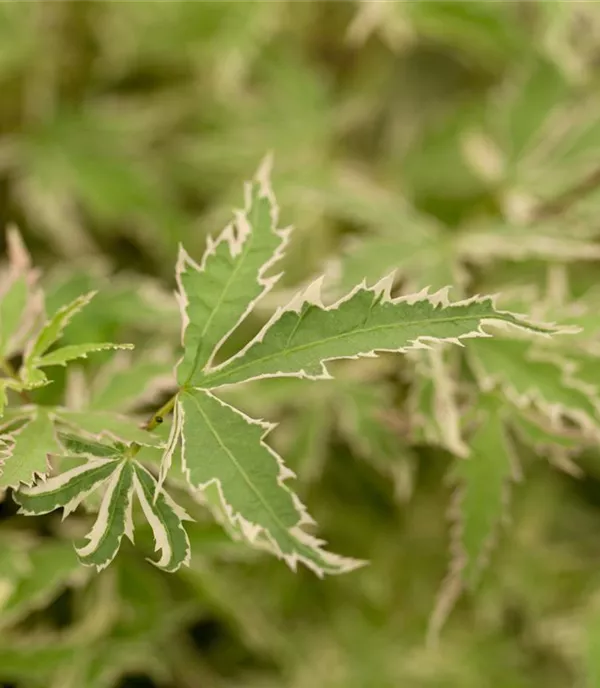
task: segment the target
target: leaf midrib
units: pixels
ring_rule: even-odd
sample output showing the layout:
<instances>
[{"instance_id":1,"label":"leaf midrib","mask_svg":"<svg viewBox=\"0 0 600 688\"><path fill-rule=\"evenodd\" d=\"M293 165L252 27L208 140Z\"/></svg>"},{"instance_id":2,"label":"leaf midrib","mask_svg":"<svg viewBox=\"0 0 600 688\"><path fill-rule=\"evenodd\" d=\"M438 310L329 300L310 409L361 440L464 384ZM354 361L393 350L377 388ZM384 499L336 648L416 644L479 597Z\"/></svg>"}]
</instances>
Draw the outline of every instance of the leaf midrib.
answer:
<instances>
[{"instance_id":1,"label":"leaf midrib","mask_svg":"<svg viewBox=\"0 0 600 688\"><path fill-rule=\"evenodd\" d=\"M206 424L218 443L229 457L235 467L239 472L251 490L258 498L265 509L272 517L278 527L289 537L289 528L285 526L258 489L254 485L246 472L230 450L223 442L218 432L194 396L188 392L186 395L193 401L204 420ZM259 524L267 532L269 531L263 525ZM281 486L282 489L287 491L285 487ZM240 511L236 512L243 517ZM298 523L301 517L298 514Z\"/></svg>"},{"instance_id":2,"label":"leaf midrib","mask_svg":"<svg viewBox=\"0 0 600 688\"><path fill-rule=\"evenodd\" d=\"M233 365L233 359L223 364L222 372L213 375L209 374L205 376L204 382L214 383L220 380L225 379L232 374L254 365L275 359L284 355L288 356L315 347L332 342L339 341L360 334L364 334L394 327L399 325L409 327L423 323L428 324L434 323L439 324L469 320L477 320L481 325L481 321L488 319L494 319L517 324L514 320L493 315L486 318L470 315L430 320L405 321L401 323L389 323L362 329L357 329L344 333L290 348L273 353L237 366ZM337 359L335 355L329 358L322 358L322 362ZM459 339L470 333L466 333L458 336ZM378 351L377 346L369 351ZM262 343L258 341L254 346ZM400 346L398 350L405 348ZM248 353L252 347L245 352ZM444 338L435 338L440 340Z\"/></svg>"},{"instance_id":3,"label":"leaf midrib","mask_svg":"<svg viewBox=\"0 0 600 688\"><path fill-rule=\"evenodd\" d=\"M216 303L201 332L200 338L193 361L190 374L188 376L188 383L194 375L199 365L199 360L202 353L205 352L204 338L215 316L219 312L228 291L244 264L249 254L255 238L254 231L250 231L243 246L241 253L238 257ZM255 216L257 209L253 208L248 218L250 225L253 229ZM204 364L210 361L219 343L218 340L210 352ZM218 243L214 249L218 248Z\"/></svg>"}]
</instances>

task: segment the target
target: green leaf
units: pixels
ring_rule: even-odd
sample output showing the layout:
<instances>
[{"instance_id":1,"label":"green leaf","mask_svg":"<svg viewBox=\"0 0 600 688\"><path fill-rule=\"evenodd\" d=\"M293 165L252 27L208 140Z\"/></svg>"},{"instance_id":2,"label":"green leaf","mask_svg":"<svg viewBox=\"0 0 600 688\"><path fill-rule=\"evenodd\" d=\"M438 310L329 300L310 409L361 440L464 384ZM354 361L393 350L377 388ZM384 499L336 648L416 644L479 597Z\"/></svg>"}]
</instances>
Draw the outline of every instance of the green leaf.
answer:
<instances>
[{"instance_id":1,"label":"green leaf","mask_svg":"<svg viewBox=\"0 0 600 688\"><path fill-rule=\"evenodd\" d=\"M287 460L304 485L316 480L320 477L326 463L329 446L329 440L334 419L329 399L311 399L296 411L294 432L288 443Z\"/></svg>"},{"instance_id":2,"label":"green leaf","mask_svg":"<svg viewBox=\"0 0 600 688\"><path fill-rule=\"evenodd\" d=\"M39 277L38 271L32 268L31 259L20 233L15 227L8 227L6 234L6 244L9 261L7 284L2 286L0 300L0 357L9 358L22 349L24 342L44 312L44 300L42 291L37 285Z\"/></svg>"},{"instance_id":3,"label":"green leaf","mask_svg":"<svg viewBox=\"0 0 600 688\"><path fill-rule=\"evenodd\" d=\"M73 360L80 358L87 358L88 354L94 352L107 350L130 349L134 348L132 344L96 343L89 343L91 344L73 345L65 346L41 357L36 364L37 367L66 366L67 362Z\"/></svg>"},{"instance_id":4,"label":"green leaf","mask_svg":"<svg viewBox=\"0 0 600 688\"><path fill-rule=\"evenodd\" d=\"M452 560L449 573L441 588L429 624L428 636L430 641L435 640L464 589L473 590L477 584L481 573L488 560L495 532L505 516L510 479L517 480L520 476L519 467L510 441L507 435L504 416L507 410L497 399L488 396L477 399L478 425L470 440L470 455L456 460L450 475L457 487L450 513L452 524Z\"/></svg>"},{"instance_id":5,"label":"green leaf","mask_svg":"<svg viewBox=\"0 0 600 688\"><path fill-rule=\"evenodd\" d=\"M132 499L134 486L133 481L133 467L131 461L121 461L116 467L107 483L106 489L97 518L90 532L86 535L87 543L80 547L76 547L76 551L82 563L87 566L95 566L98 571L107 567L117 554L124 534L133 542Z\"/></svg>"},{"instance_id":6,"label":"green leaf","mask_svg":"<svg viewBox=\"0 0 600 688\"><path fill-rule=\"evenodd\" d=\"M163 440L155 434L144 430L128 417L104 411L75 411L59 408L54 411L58 419L72 428L92 436L97 440L108 439L126 443L135 443L145 446L152 446L159 447L163 445Z\"/></svg>"},{"instance_id":7,"label":"green leaf","mask_svg":"<svg viewBox=\"0 0 600 688\"><path fill-rule=\"evenodd\" d=\"M183 329L184 355L176 370L179 384L197 385L202 378L203 371L212 361L221 344L252 309L256 302L273 287L279 276L266 277L266 272L281 258L290 231L276 229L278 211L269 184L269 169L266 163L254 183L246 186L246 207L215 241L210 240L200 265L196 264L181 247L177 268L180 301L183 314Z\"/></svg>"},{"instance_id":8,"label":"green leaf","mask_svg":"<svg viewBox=\"0 0 600 688\"><path fill-rule=\"evenodd\" d=\"M24 275L19 275L14 279L5 292L0 295L0 356L7 356L10 340L17 331L27 304L29 290L26 279Z\"/></svg>"},{"instance_id":9,"label":"green leaf","mask_svg":"<svg viewBox=\"0 0 600 688\"><path fill-rule=\"evenodd\" d=\"M3 643L0 647L0 679L8 681L18 681L25 680L30 681L35 678L44 678L44 685L49 685L53 672L72 662L79 649L72 641L66 642L61 640L57 643L56 639L41 641L29 638L25 641L21 640Z\"/></svg>"},{"instance_id":10,"label":"green leaf","mask_svg":"<svg viewBox=\"0 0 600 688\"><path fill-rule=\"evenodd\" d=\"M456 361L447 355L453 352L436 349L425 352L417 352L414 358L416 377L411 398L413 422L425 441L438 445L458 456L466 456L469 451L461 435L460 411L457 400L456 377Z\"/></svg>"},{"instance_id":11,"label":"green leaf","mask_svg":"<svg viewBox=\"0 0 600 688\"><path fill-rule=\"evenodd\" d=\"M49 470L48 459L49 455L63 453L57 439L52 418L39 406L30 421L12 435L14 441L10 451L10 455L0 459L0 487L18 487L20 483L31 485L37 476L45 476Z\"/></svg>"},{"instance_id":12,"label":"green leaf","mask_svg":"<svg viewBox=\"0 0 600 688\"><path fill-rule=\"evenodd\" d=\"M87 578L87 571L81 568L72 546L68 543L63 541L43 541L35 544L30 553L30 566L20 578L12 593L6 600L3 606L0 602L0 623L4 626L15 621L31 611L45 606L60 593L62 589L73 583L77 583Z\"/></svg>"},{"instance_id":13,"label":"green leaf","mask_svg":"<svg viewBox=\"0 0 600 688\"><path fill-rule=\"evenodd\" d=\"M455 516L457 523L455 547L457 559L455 563L459 569L461 578L467 587L471 588L477 583L478 577L488 557L494 531L504 517L507 501L509 480L519 478L519 469L512 445L507 435L502 407L495 400L483 398L478 404L481 415L479 425L470 439L470 456L457 461L454 466L453 474L458 484L455 503Z\"/></svg>"},{"instance_id":14,"label":"green leaf","mask_svg":"<svg viewBox=\"0 0 600 688\"><path fill-rule=\"evenodd\" d=\"M327 309L320 302L319 281L313 283L304 296L295 300L285 309L278 312L253 340L236 355L210 372L200 381L199 386L207 389L264 377L291 376L325 379L329 376L325 363L334 359L370 356L383 351L404 352L414 348L422 348L433 341L445 341L460 344L462 339L487 336L483 326L493 322L510 325L536 333L547 334L554 331L552 327L531 323L509 312L497 310L491 297L476 297L452 304L448 302L446 289L429 296L424 292L394 299L390 297L391 281L387 278L370 289L361 286Z\"/></svg>"},{"instance_id":15,"label":"green leaf","mask_svg":"<svg viewBox=\"0 0 600 688\"><path fill-rule=\"evenodd\" d=\"M172 501L168 494L163 490L158 490L158 484L151 474L140 464L136 462L134 466L134 483L136 492L146 518L153 531L156 544L156 550L162 552L159 561L152 561L157 567L170 572L176 571L183 565L189 565L190 555L190 544L185 530L182 524L182 520L191 520L184 510Z\"/></svg>"},{"instance_id":16,"label":"green leaf","mask_svg":"<svg viewBox=\"0 0 600 688\"><path fill-rule=\"evenodd\" d=\"M587 688L597 688L600 684L600 611L597 597L597 593L592 603L591 608L583 611L583 649L582 666L585 682L581 684Z\"/></svg>"},{"instance_id":17,"label":"green leaf","mask_svg":"<svg viewBox=\"0 0 600 688\"><path fill-rule=\"evenodd\" d=\"M391 477L395 485L397 497L405 501L412 489L413 458L398 429L394 428L390 419L393 408L393 390L384 384L372 385L357 380L341 385L338 411L340 427L347 439L350 448L355 451L383 475Z\"/></svg>"},{"instance_id":18,"label":"green leaf","mask_svg":"<svg viewBox=\"0 0 600 688\"><path fill-rule=\"evenodd\" d=\"M67 451L76 456L87 456L105 458L116 458L122 454L125 446L121 444L117 445L109 445L82 438L66 433L59 433L59 442L64 446Z\"/></svg>"},{"instance_id":19,"label":"green leaf","mask_svg":"<svg viewBox=\"0 0 600 688\"><path fill-rule=\"evenodd\" d=\"M342 558L324 551L320 542L303 531L301 525L313 522L302 504L283 482L293 474L285 468L280 457L264 443L263 438L271 426L248 417L211 394L200 391L183 391L178 401L183 423L183 439L182 458L184 471L192 488L200 490L216 484L222 506L231 522L240 527L246 539L251 543L272 550L294 570L299 560L318 574L343 572L359 566L359 562Z\"/></svg>"},{"instance_id":20,"label":"green leaf","mask_svg":"<svg viewBox=\"0 0 600 688\"><path fill-rule=\"evenodd\" d=\"M521 340L495 339L484 341L472 342L468 355L483 390L490 390L497 385L511 402L521 409L531 407L539 409L555 424L562 414L577 423L583 428L597 434L600 428L600 407L596 397L595 390L574 377L575 364L557 356L543 358L533 350L530 342Z\"/></svg>"},{"instance_id":21,"label":"green leaf","mask_svg":"<svg viewBox=\"0 0 600 688\"><path fill-rule=\"evenodd\" d=\"M45 325L31 344L25 356L25 365L30 364L38 360L47 350L51 346L61 337L64 329L73 317L88 304L95 295L96 292L91 292L81 296L59 309L55 314Z\"/></svg>"},{"instance_id":22,"label":"green leaf","mask_svg":"<svg viewBox=\"0 0 600 688\"><path fill-rule=\"evenodd\" d=\"M86 497L93 492L119 468L120 462L109 459L96 458L65 472L46 480L31 488L22 488L14 493L13 498L20 506L20 513L28 515L40 515L48 513L58 508L64 508L63 518L76 509Z\"/></svg>"}]
</instances>

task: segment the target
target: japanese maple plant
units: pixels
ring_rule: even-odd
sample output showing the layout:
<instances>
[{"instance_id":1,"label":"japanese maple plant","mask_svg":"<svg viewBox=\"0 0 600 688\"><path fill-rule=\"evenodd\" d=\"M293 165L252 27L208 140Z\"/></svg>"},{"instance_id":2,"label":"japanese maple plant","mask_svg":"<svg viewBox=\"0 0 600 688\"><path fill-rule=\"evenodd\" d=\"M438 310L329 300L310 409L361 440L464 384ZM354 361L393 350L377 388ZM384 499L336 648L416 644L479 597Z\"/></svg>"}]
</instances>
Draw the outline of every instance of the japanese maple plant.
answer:
<instances>
[{"instance_id":1,"label":"japanese maple plant","mask_svg":"<svg viewBox=\"0 0 600 688\"><path fill-rule=\"evenodd\" d=\"M117 555L124 535L133 542L138 519L145 518L154 535L156 554L152 563L170 573L189 563L191 553L185 523L191 517L172 499L170 485L177 484L212 511L232 537L276 555L294 570L300 562L320 576L351 571L366 562L329 552L314 533L315 523L293 489L294 474L269 444L270 423L249 416L223 399L223 389L263 378L306 378L316 382L330 377L329 362L423 349L430 352L433 372L439 371L432 388L415 389L417 404L444 393L443 352L455 345L465 347L475 373L485 377L485 370L500 373L505 360L518 359L533 339L572 331L496 308L494 297L480 295L452 302L446 290L396 295L392 273L371 284L361 282L332 304L322 303L322 278L316 279L275 312L258 333L230 357L221 354L231 336L282 276L275 271L290 239L291 229L279 227L277 205L270 184L270 162L268 158L245 190L245 206L219 235L208 239L204 255L194 258L181 245L176 267L177 297L181 312L182 356L173 363L173 394L141 428L136 419L111 411L33 404L31 392L50 383L45 370L104 350L132 348L129 344L95 343L60 346L62 332L95 295L85 293L50 315L46 314L39 278L16 230L7 232L10 266L0 301L0 362L5 375L0 381L1 444L0 489L10 488L22 515L37 516L62 508L64 518L80 507L96 516L84 540L74 543L81 564L104 570ZM457 491L455 555L446 592L460 586L477 572L497 519L511 465L502 459L492 472L469 447L505 442L503 425L512 419L539 440L545 429L523 414L509 416L497 397L483 395L475 405L469 437L464 441L451 407L431 403L457 457L456 474L462 488ZM575 384L568 391L579 420L594 412ZM478 345L483 338L499 335L496 349ZM513 377L514 396L528 391L516 389L525 381ZM543 361L531 365L552 366Z\"/></svg>"}]
</instances>

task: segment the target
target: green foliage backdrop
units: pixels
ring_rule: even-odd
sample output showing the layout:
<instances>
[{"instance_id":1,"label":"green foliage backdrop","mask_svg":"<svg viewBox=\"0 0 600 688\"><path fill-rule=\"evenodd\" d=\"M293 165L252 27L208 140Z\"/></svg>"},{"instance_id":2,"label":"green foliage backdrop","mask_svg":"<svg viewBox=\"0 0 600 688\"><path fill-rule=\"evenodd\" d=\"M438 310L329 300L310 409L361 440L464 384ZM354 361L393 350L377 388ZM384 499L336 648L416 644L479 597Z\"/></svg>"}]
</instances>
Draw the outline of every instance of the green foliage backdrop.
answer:
<instances>
[{"instance_id":1,"label":"green foliage backdrop","mask_svg":"<svg viewBox=\"0 0 600 688\"><path fill-rule=\"evenodd\" d=\"M299 477L295 487L333 550L370 562L365 568L321 580L304 568L293 574L280 560L232 540L185 492L176 469L169 479L197 522L185 525L194 552L189 566L167 575L146 562L154 547L150 526L136 526L136 548L125 541L114 564L99 573L80 565L71 543L88 532L98 505L91 494L73 517L63 521L56 512L33 519L19 514L9 489L0 500L0 682L19 688L104 688L140 686L171 688L443 688L600 686L600 291L600 161L600 5L574 2L295 2L38 2L0 4L0 225L18 225L40 271L49 314L94 289L99 293L64 332L62 343L133 342L136 351L99 352L66 368L50 368L53 384L30 392L37 404L67 404L71 413L119 411L144 422L173 392L180 337L174 273L179 243L199 262L208 235L216 236L243 202L241 190L268 151L274 154L272 182L281 210L281 226L294 225L280 280L224 348L225 357L237 351L294 292L324 272L323 291L329 303L365 279L371 285L394 270L394 296L449 286L451 300L499 292L499 307L580 328L580 332L539 342L509 333L456 346L330 364L333 380L273 379L227 389L222 398L252 416L280 423L268 439ZM139 460L156 461L152 447L142 447Z\"/></svg>"}]
</instances>

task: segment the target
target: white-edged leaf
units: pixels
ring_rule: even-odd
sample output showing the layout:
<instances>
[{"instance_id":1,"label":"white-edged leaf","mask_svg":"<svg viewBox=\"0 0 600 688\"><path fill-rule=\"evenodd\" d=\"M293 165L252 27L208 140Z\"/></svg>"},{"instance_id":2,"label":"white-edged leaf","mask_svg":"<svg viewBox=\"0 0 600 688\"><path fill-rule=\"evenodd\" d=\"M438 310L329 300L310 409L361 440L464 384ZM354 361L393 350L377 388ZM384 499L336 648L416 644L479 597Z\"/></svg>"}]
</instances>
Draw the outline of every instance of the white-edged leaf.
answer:
<instances>
[{"instance_id":1,"label":"white-edged leaf","mask_svg":"<svg viewBox=\"0 0 600 688\"><path fill-rule=\"evenodd\" d=\"M173 412L173 419L168 439L160 465L159 476L157 490L161 489L164 482L171 467L173 456L181 440L182 424L182 417L180 405L176 403Z\"/></svg>"},{"instance_id":2,"label":"white-edged leaf","mask_svg":"<svg viewBox=\"0 0 600 688\"><path fill-rule=\"evenodd\" d=\"M56 437L53 420L42 408L38 407L31 419L20 429L12 434L13 443L10 449L10 455L0 458L0 487L17 487L22 483L30 486L37 477L46 475L49 469L48 460L49 455L63 453Z\"/></svg>"},{"instance_id":3,"label":"white-edged leaf","mask_svg":"<svg viewBox=\"0 0 600 688\"><path fill-rule=\"evenodd\" d=\"M189 565L190 557L190 543L186 532L182 524L182 520L191 520L185 511L175 503L165 491L158 488L158 484L151 474L140 464L136 462L134 466L134 486L145 516L153 532L156 545L156 551L160 551L161 555L157 561L151 560L157 567L169 572L175 572L183 565Z\"/></svg>"},{"instance_id":4,"label":"white-edged leaf","mask_svg":"<svg viewBox=\"0 0 600 688\"><path fill-rule=\"evenodd\" d=\"M79 431L83 434L87 434L100 441L109 439L127 443L134 442L141 445L158 447L163 446L163 440L154 433L145 431L131 419L125 416L104 411L72 411L67 409L59 408L54 410L57 418L65 424Z\"/></svg>"},{"instance_id":5,"label":"white-edged leaf","mask_svg":"<svg viewBox=\"0 0 600 688\"><path fill-rule=\"evenodd\" d=\"M505 514L509 480L519 478L519 469L513 448L507 433L502 409L495 400L481 400L477 407L482 416L479 425L469 440L469 457L457 460L454 466L453 474L458 484L455 502L456 534L457 555L461 576L466 586L470 588L476 584L480 573L487 560L494 532Z\"/></svg>"},{"instance_id":6,"label":"white-edged leaf","mask_svg":"<svg viewBox=\"0 0 600 688\"><path fill-rule=\"evenodd\" d=\"M472 590L477 584L482 570L487 563L497 530L506 515L510 480L520 479L520 470L505 425L504 410L498 400L488 397L478 399L478 426L469 441L470 453L468 457L457 459L450 474L457 486L450 512L452 524L452 560L449 573L441 589L430 620L429 635L432 640L437 636L463 589Z\"/></svg>"},{"instance_id":7,"label":"white-edged leaf","mask_svg":"<svg viewBox=\"0 0 600 688\"><path fill-rule=\"evenodd\" d=\"M61 444L69 454L77 456L85 456L97 458L116 458L123 453L126 446L122 444L114 445L110 445L80 437L67 433L59 433L59 440Z\"/></svg>"},{"instance_id":8,"label":"white-edged leaf","mask_svg":"<svg viewBox=\"0 0 600 688\"><path fill-rule=\"evenodd\" d=\"M30 333L44 313L44 295L38 285L39 277L39 271L32 268L31 258L25 246L20 233L15 227L8 227L6 234L6 239L9 267L6 283L2 284L0 291L0 355L7 358L20 350Z\"/></svg>"},{"instance_id":9,"label":"white-edged leaf","mask_svg":"<svg viewBox=\"0 0 600 688\"><path fill-rule=\"evenodd\" d=\"M96 292L91 292L76 298L70 303L59 309L50 320L46 323L37 336L31 343L26 352L24 365L32 365L61 337L64 329L75 315L87 305L95 295Z\"/></svg>"},{"instance_id":10,"label":"white-edged leaf","mask_svg":"<svg viewBox=\"0 0 600 688\"><path fill-rule=\"evenodd\" d=\"M305 508L283 481L294 475L284 465L280 457L264 443L264 437L272 426L250 418L211 394L201 391L182 391L179 400L183 429L182 454L183 470L191 486L200 491L211 485L217 487L222 507L230 520L241 529L246 539L251 543L271 550L295 571L298 560L320 575L348 571L362 563L325 552L320 545L325 544L302 531L302 526L314 523Z\"/></svg>"},{"instance_id":11,"label":"white-edged leaf","mask_svg":"<svg viewBox=\"0 0 600 688\"><path fill-rule=\"evenodd\" d=\"M120 463L114 460L101 458L94 458L77 467L41 482L33 487L20 489L14 493L14 499L20 506L20 513L28 515L40 515L48 513L58 508L63 508L63 519L76 509L85 498L93 492L119 468Z\"/></svg>"},{"instance_id":12,"label":"white-edged leaf","mask_svg":"<svg viewBox=\"0 0 600 688\"><path fill-rule=\"evenodd\" d=\"M596 261L600 259L600 245L580 237L566 236L562 225L552 225L533 228L527 224L485 226L480 229L466 232L458 238L457 250L461 257L474 263L486 264L503 259L515 261L536 260L561 261Z\"/></svg>"},{"instance_id":13,"label":"white-edged leaf","mask_svg":"<svg viewBox=\"0 0 600 688\"><path fill-rule=\"evenodd\" d=\"M572 457L586 447L586 441L577 429L553 426L544 418L538 418L524 412L519 411L511 414L510 419L510 427L521 440L534 451L537 455L550 461L552 465L576 477L581 477L582 469L573 461Z\"/></svg>"},{"instance_id":14,"label":"white-edged leaf","mask_svg":"<svg viewBox=\"0 0 600 688\"><path fill-rule=\"evenodd\" d=\"M373 357L378 352L403 352L417 348L427 348L433 342L448 342L460 344L462 339L491 336L482 328L491 323L512 326L535 333L547 335L556 331L553 327L529 322L518 315L496 309L492 297L476 297L449 304L446 288L429 296L426 291L394 299L390 297L391 279L387 278L371 288L361 285L341 300L326 308L320 302L320 279L315 282L284 309L280 309L251 342L232 358L207 373L200 386L207 389L264 377L291 376L321 379L329 377L325 362L343 358Z\"/></svg>"},{"instance_id":15,"label":"white-edged leaf","mask_svg":"<svg viewBox=\"0 0 600 688\"><path fill-rule=\"evenodd\" d=\"M424 440L440 445L457 456L464 457L468 455L468 449L462 437L460 410L458 405L454 371L456 361L449 357L450 352L437 349L424 352L416 352L415 361L416 378L410 400L410 404L415 425L421 432Z\"/></svg>"},{"instance_id":16,"label":"white-edged leaf","mask_svg":"<svg viewBox=\"0 0 600 688\"><path fill-rule=\"evenodd\" d=\"M109 350L122 350L134 348L132 344L98 343L88 343L90 344L72 345L66 346L55 350L39 358L36 364L37 367L64 366L70 361L81 358L87 358L88 354L95 352Z\"/></svg>"},{"instance_id":17,"label":"white-edged leaf","mask_svg":"<svg viewBox=\"0 0 600 688\"><path fill-rule=\"evenodd\" d=\"M132 502L133 488L133 467L130 461L119 462L116 469L108 480L105 493L95 522L91 530L86 536L87 543L75 549L80 560L85 566L95 566L98 571L107 567L117 554L123 536L126 535L133 542Z\"/></svg>"},{"instance_id":18,"label":"white-edged leaf","mask_svg":"<svg viewBox=\"0 0 600 688\"><path fill-rule=\"evenodd\" d=\"M567 417L595 435L600 434L600 406L594 388L573 377L576 367L574 363L556 356L543 358L532 349L531 343L526 340L498 339L475 342L469 350L468 355L481 387L487 391L498 385L507 398L519 408L535 407L544 413L553 423L557 423L562 415Z\"/></svg>"},{"instance_id":19,"label":"white-edged leaf","mask_svg":"<svg viewBox=\"0 0 600 688\"><path fill-rule=\"evenodd\" d=\"M221 344L253 308L256 302L272 288L280 275L267 277L266 273L281 258L288 240L289 230L277 230L278 210L269 183L270 162L267 158L255 181L246 185L244 210L236 213L235 219L214 242L210 237L200 265L196 264L181 246L177 268L178 295L183 317L182 340L184 347L184 354L177 368L178 383L194 386L201 380L203 371L212 361Z\"/></svg>"},{"instance_id":20,"label":"white-edged leaf","mask_svg":"<svg viewBox=\"0 0 600 688\"><path fill-rule=\"evenodd\" d=\"M0 356L5 357L8 352L10 340L18 330L24 312L26 307L29 293L27 281L24 275L17 275L15 279L9 284L7 289L0 296Z\"/></svg>"}]
</instances>

